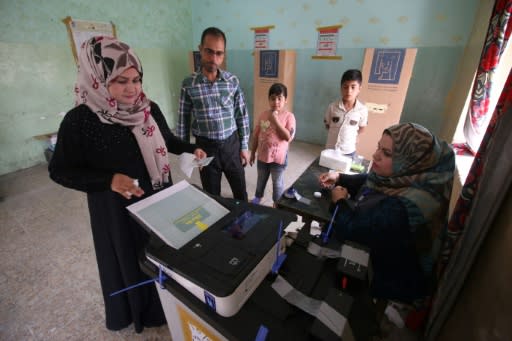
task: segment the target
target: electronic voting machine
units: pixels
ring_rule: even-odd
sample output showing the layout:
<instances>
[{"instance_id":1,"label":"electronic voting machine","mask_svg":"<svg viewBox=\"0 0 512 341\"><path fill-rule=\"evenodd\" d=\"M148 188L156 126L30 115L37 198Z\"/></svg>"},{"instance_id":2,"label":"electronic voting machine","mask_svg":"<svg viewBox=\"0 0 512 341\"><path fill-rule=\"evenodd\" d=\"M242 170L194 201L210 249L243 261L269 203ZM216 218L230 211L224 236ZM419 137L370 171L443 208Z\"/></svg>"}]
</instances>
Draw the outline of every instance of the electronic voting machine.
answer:
<instances>
[{"instance_id":1,"label":"electronic voting machine","mask_svg":"<svg viewBox=\"0 0 512 341\"><path fill-rule=\"evenodd\" d=\"M131 214L140 224L154 233L146 249L146 257L155 264L162 267L163 272L185 288L219 314L226 317L236 314L242 306L270 271L278 256L284 252L285 245L282 239L278 241L279 236L284 234L284 228L297 217L293 214L268 207L238 201L234 199L214 198L184 180L153 195L127 207Z\"/></svg>"}]
</instances>

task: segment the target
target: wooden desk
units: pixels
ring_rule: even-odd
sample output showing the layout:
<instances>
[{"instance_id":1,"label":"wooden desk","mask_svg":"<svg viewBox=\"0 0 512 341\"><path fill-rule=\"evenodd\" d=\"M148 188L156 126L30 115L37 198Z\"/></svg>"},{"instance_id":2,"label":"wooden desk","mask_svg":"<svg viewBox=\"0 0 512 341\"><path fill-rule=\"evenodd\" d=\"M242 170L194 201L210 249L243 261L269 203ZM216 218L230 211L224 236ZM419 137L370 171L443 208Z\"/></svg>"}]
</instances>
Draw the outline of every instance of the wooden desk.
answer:
<instances>
[{"instance_id":1,"label":"wooden desk","mask_svg":"<svg viewBox=\"0 0 512 341\"><path fill-rule=\"evenodd\" d=\"M321 166L319 166L319 157L316 158L292 185L299 194L312 201L310 205L305 204L294 199L287 198L283 195L277 202L277 208L284 209L303 216L305 222L310 223L312 219L322 223L328 222L332 216L329 211L330 199L330 191L321 188L318 179L319 175L329 171L329 169ZM322 198L314 198L314 192L322 192Z\"/></svg>"}]
</instances>

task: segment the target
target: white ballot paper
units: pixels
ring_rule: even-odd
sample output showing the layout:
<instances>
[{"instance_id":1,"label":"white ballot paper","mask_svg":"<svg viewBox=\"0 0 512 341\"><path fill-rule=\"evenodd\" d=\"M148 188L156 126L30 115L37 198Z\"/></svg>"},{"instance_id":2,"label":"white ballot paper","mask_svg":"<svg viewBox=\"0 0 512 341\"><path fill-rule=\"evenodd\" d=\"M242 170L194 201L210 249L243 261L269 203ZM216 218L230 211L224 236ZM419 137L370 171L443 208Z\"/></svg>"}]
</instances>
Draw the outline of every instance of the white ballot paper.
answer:
<instances>
[{"instance_id":1,"label":"white ballot paper","mask_svg":"<svg viewBox=\"0 0 512 341\"><path fill-rule=\"evenodd\" d=\"M230 212L229 210L207 195L197 188L189 184L186 180L183 180L176 184L127 207L133 216L142 224L151 230L166 243L177 250Z\"/></svg>"},{"instance_id":2,"label":"white ballot paper","mask_svg":"<svg viewBox=\"0 0 512 341\"><path fill-rule=\"evenodd\" d=\"M188 153L183 153L179 155L178 156L179 167L186 176L190 178L192 174L194 168L198 167L202 167L206 166L212 161L214 157L207 157L203 159L199 160L196 159L194 154Z\"/></svg>"}]
</instances>

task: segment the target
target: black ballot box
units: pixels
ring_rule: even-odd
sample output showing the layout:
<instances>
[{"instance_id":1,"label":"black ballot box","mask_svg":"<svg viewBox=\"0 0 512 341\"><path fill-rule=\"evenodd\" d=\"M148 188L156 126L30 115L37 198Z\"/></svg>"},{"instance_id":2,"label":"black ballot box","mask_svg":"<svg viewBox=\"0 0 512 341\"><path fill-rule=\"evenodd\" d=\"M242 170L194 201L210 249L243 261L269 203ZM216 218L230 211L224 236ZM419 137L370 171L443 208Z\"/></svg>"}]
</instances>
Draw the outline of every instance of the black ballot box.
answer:
<instances>
[{"instance_id":1,"label":"black ballot box","mask_svg":"<svg viewBox=\"0 0 512 341\"><path fill-rule=\"evenodd\" d=\"M361 286L365 286L372 283L373 275L370 257L370 249L364 245L349 241L345 241L341 248L341 255L337 267L337 271L345 282L344 285L349 288L354 289Z\"/></svg>"},{"instance_id":2,"label":"black ballot box","mask_svg":"<svg viewBox=\"0 0 512 341\"><path fill-rule=\"evenodd\" d=\"M269 274L261 283L237 313L230 317L224 317L216 313L182 286L170 278L162 282L162 286L156 284L166 316L173 340L226 340L235 341L258 340L294 341L309 340L345 340L326 329L316 316L312 316L287 301L272 286L278 276L292 285L294 289L309 298L327 303L340 314L344 314L350 327L353 338L345 338L360 341L370 340L378 331L373 302L368 294L368 288L360 288L353 292L341 291L337 269L338 259L322 259L308 253L305 248L298 244L291 244L286 251L286 258L277 275ZM158 268L144 256L141 256L140 264L144 272L153 278L158 276ZM257 336L266 328L266 338ZM329 303L333 299L338 302Z\"/></svg>"}]
</instances>

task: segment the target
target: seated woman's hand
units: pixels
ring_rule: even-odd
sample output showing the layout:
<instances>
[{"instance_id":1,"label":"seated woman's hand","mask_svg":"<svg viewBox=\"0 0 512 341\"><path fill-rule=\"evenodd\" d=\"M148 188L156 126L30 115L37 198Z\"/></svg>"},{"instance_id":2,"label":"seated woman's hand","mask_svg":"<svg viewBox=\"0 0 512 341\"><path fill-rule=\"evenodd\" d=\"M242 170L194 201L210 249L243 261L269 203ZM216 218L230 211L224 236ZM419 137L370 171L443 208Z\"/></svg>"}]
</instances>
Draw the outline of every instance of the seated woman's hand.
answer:
<instances>
[{"instance_id":1,"label":"seated woman's hand","mask_svg":"<svg viewBox=\"0 0 512 341\"><path fill-rule=\"evenodd\" d=\"M347 199L349 198L349 194L347 189L344 187L340 186L336 186L331 192L331 198L334 203L341 199Z\"/></svg>"},{"instance_id":2,"label":"seated woman's hand","mask_svg":"<svg viewBox=\"0 0 512 341\"><path fill-rule=\"evenodd\" d=\"M322 188L326 188L329 189L333 188L333 187L338 179L339 175L338 173L334 172L325 172L327 173L322 173L319 177L319 183Z\"/></svg>"}]
</instances>

